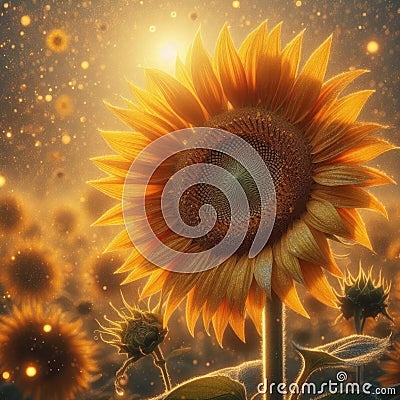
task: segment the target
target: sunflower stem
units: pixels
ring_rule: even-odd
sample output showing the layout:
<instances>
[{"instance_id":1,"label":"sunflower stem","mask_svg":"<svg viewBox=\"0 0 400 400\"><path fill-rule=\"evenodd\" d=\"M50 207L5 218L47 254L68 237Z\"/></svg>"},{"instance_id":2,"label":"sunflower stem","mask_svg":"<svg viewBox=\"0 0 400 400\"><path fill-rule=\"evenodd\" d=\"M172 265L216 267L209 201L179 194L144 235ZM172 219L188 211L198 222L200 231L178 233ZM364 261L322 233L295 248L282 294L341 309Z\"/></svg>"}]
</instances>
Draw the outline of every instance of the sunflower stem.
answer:
<instances>
[{"instance_id":1,"label":"sunflower stem","mask_svg":"<svg viewBox=\"0 0 400 400\"><path fill-rule=\"evenodd\" d=\"M277 391L277 386L281 383L285 383L285 362L286 352L284 340L285 338L285 317L284 306L276 294L272 291L272 297L268 300L264 309L263 318L263 378L265 393L264 400L283 400L284 396Z\"/></svg>"},{"instance_id":2,"label":"sunflower stem","mask_svg":"<svg viewBox=\"0 0 400 400\"><path fill-rule=\"evenodd\" d=\"M170 377L167 369L166 362L160 347L158 345L154 350L152 354L153 354L154 362L155 366L161 371L161 373L166 391L169 392L170 391L172 387Z\"/></svg>"},{"instance_id":3,"label":"sunflower stem","mask_svg":"<svg viewBox=\"0 0 400 400\"><path fill-rule=\"evenodd\" d=\"M354 319L356 332L358 335L362 335L365 323L366 318L362 317L362 313L360 309L358 307L354 313ZM361 386L363 383L364 370L364 366L362 365L356 367L356 379L357 383Z\"/></svg>"}]
</instances>

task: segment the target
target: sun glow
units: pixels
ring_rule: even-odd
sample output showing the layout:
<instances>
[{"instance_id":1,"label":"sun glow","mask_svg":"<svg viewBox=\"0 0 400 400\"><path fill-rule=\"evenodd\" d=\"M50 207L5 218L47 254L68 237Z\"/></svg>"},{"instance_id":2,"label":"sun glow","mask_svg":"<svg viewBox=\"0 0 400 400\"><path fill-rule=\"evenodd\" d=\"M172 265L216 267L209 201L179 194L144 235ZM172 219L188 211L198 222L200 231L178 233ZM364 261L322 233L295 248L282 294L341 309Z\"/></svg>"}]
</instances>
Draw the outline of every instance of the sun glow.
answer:
<instances>
[{"instance_id":1,"label":"sun glow","mask_svg":"<svg viewBox=\"0 0 400 400\"><path fill-rule=\"evenodd\" d=\"M168 41L168 42L163 43L160 47L159 55L161 60L166 63L170 63L175 61L178 50L178 46L176 42L172 41Z\"/></svg>"}]
</instances>

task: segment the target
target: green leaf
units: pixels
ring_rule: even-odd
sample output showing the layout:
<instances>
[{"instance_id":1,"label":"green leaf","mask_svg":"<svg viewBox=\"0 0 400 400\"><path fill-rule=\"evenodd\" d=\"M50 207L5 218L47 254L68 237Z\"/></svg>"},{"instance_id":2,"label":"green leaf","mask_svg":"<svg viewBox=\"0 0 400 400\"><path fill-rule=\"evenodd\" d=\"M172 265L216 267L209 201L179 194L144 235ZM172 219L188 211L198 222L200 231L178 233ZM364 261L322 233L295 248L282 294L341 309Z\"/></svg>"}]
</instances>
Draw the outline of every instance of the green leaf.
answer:
<instances>
[{"instance_id":1,"label":"green leaf","mask_svg":"<svg viewBox=\"0 0 400 400\"><path fill-rule=\"evenodd\" d=\"M380 358L385 354L390 345L391 335L383 339L364 335L352 335L315 348L306 348L294 343L293 344L298 352L303 357L308 374L316 370L331 367L338 367L342 366L347 367L356 366L360 366Z\"/></svg>"},{"instance_id":2,"label":"green leaf","mask_svg":"<svg viewBox=\"0 0 400 400\"><path fill-rule=\"evenodd\" d=\"M225 376L213 376L211 377L203 377L194 379L177 387L168 394L165 398L165 400L224 400L246 400L246 392L244 386L239 382Z\"/></svg>"},{"instance_id":3,"label":"green leaf","mask_svg":"<svg viewBox=\"0 0 400 400\"><path fill-rule=\"evenodd\" d=\"M172 351L165 357L165 360L168 361L173 358L179 357L187 353L191 350L191 347L182 347L184 348L179 348Z\"/></svg>"}]
</instances>

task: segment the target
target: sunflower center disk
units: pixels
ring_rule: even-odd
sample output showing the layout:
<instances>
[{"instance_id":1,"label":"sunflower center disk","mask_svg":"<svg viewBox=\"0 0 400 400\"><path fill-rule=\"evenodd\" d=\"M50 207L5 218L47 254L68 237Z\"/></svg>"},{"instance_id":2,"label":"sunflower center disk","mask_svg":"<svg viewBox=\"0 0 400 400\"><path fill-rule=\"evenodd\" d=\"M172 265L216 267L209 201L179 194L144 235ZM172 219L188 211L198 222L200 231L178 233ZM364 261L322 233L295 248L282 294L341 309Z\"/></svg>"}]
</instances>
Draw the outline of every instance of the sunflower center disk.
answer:
<instances>
[{"instance_id":1,"label":"sunflower center disk","mask_svg":"<svg viewBox=\"0 0 400 400\"><path fill-rule=\"evenodd\" d=\"M224 130L235 134L242 138L256 150L265 163L270 173L275 187L276 197L276 210L275 223L269 241L271 243L280 237L288 228L291 222L303 212L310 193L312 181L312 164L309 146L306 142L300 130L281 117L261 108L246 108L226 112L207 121L207 126ZM246 194L250 215L250 221L247 215L235 215L235 219L242 221L247 232L243 241L237 252L241 254L248 251L253 241L260 223L261 202L256 182L247 170L237 161L232 157L219 151L207 149L194 149L183 152L177 164L177 170L196 163L213 164L223 168L232 174L233 179L238 181ZM224 238L230 226L231 220L231 213L229 201L225 195L218 187L218 181L213 185L201 183L193 185L184 192L180 199L179 210L183 222L193 227L200 223L199 209L206 204L210 204L215 210L217 215L215 225L207 234L193 240L203 249L212 248Z\"/></svg>"}]
</instances>

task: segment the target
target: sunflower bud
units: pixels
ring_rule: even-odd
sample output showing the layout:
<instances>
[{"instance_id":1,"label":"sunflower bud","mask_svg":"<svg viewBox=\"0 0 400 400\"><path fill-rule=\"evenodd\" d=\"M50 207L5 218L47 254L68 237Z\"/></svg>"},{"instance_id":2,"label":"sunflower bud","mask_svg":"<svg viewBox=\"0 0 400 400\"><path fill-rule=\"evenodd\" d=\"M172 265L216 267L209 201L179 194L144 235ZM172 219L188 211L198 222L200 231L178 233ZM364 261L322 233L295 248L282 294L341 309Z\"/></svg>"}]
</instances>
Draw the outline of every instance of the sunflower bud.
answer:
<instances>
[{"instance_id":1,"label":"sunflower bud","mask_svg":"<svg viewBox=\"0 0 400 400\"><path fill-rule=\"evenodd\" d=\"M108 341L101 336L102 340L107 343L113 345L119 349L119 353L125 353L134 362L147 355L151 354L164 339L168 330L163 328L162 316L156 312L145 311L135 308L125 303L125 307L129 313L127 314L123 311L118 310L112 306L122 320L116 321L112 321L105 317L104 318L114 326L112 327L105 327L99 324L102 329L99 334L107 334L113 338Z\"/></svg>"},{"instance_id":2,"label":"sunflower bud","mask_svg":"<svg viewBox=\"0 0 400 400\"><path fill-rule=\"evenodd\" d=\"M139 310L133 310L132 315L124 324L121 334L121 340L123 344L120 347L120 352L128 353L129 357L134 356L138 358L145 355L151 354L154 350L165 338L167 331L163 327L161 314L149 312L143 312Z\"/></svg>"},{"instance_id":3,"label":"sunflower bud","mask_svg":"<svg viewBox=\"0 0 400 400\"><path fill-rule=\"evenodd\" d=\"M372 275L372 267L367 275L360 266L358 277L353 277L349 272L342 286L344 296L337 296L339 301L339 307L345 319L355 318L356 328L362 328L366 319L370 317L375 319L380 313L392 321L392 319L387 312L386 308L388 307L387 300L390 288L380 276L378 281L373 280Z\"/></svg>"}]
</instances>

